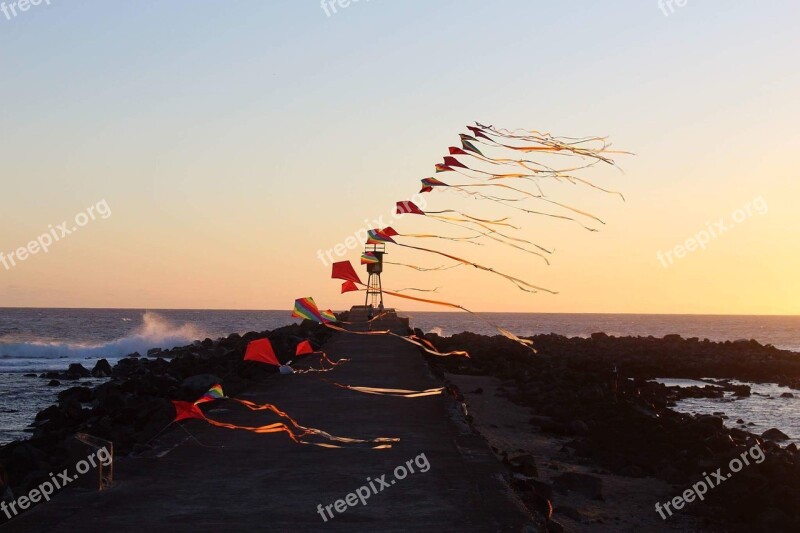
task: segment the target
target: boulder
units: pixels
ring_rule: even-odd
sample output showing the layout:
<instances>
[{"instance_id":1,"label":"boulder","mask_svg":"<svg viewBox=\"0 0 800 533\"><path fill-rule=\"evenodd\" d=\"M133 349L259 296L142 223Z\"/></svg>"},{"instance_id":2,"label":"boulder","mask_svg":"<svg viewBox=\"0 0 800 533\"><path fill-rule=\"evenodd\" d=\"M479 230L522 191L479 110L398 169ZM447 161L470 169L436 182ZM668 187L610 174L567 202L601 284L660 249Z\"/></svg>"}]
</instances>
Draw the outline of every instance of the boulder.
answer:
<instances>
[{"instance_id":1,"label":"boulder","mask_svg":"<svg viewBox=\"0 0 800 533\"><path fill-rule=\"evenodd\" d=\"M59 402L64 403L69 403L73 401L80 403L92 402L94 394L92 390L87 387L72 387L59 393L58 398Z\"/></svg>"},{"instance_id":2,"label":"boulder","mask_svg":"<svg viewBox=\"0 0 800 533\"><path fill-rule=\"evenodd\" d=\"M73 363L75 364L70 364L66 374L71 379L91 377L91 372L82 365L78 363Z\"/></svg>"},{"instance_id":3,"label":"boulder","mask_svg":"<svg viewBox=\"0 0 800 533\"><path fill-rule=\"evenodd\" d=\"M112 367L106 359L100 359L96 364L91 373L92 376L98 378L104 378L111 377L113 373Z\"/></svg>"},{"instance_id":4,"label":"boulder","mask_svg":"<svg viewBox=\"0 0 800 533\"><path fill-rule=\"evenodd\" d=\"M722 430L724 426L724 421L720 416L710 415L702 415L697 418L698 423L710 426L717 430Z\"/></svg>"},{"instance_id":5,"label":"boulder","mask_svg":"<svg viewBox=\"0 0 800 533\"><path fill-rule=\"evenodd\" d=\"M762 433L761 437L767 439L779 441L787 440L790 438L786 434L776 428L771 428Z\"/></svg>"}]
</instances>

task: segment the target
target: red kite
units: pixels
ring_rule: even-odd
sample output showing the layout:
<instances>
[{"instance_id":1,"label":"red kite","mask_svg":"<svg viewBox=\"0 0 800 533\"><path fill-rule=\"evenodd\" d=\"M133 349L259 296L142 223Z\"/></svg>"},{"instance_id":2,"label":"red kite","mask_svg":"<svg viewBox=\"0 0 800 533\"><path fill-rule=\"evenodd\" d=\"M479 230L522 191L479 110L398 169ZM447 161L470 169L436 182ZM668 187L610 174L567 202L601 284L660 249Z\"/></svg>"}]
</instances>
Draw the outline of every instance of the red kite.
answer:
<instances>
[{"instance_id":1,"label":"red kite","mask_svg":"<svg viewBox=\"0 0 800 533\"><path fill-rule=\"evenodd\" d=\"M339 279L356 283L363 285L363 284L349 261L343 261L332 264L332 279Z\"/></svg>"},{"instance_id":2,"label":"red kite","mask_svg":"<svg viewBox=\"0 0 800 533\"><path fill-rule=\"evenodd\" d=\"M348 292L357 291L359 290L357 285L352 281L346 281L342 283L342 287L341 292L343 294Z\"/></svg>"},{"instance_id":3,"label":"red kite","mask_svg":"<svg viewBox=\"0 0 800 533\"><path fill-rule=\"evenodd\" d=\"M307 354L314 353L314 350L309 340L306 340L297 345L296 352L296 356L306 355Z\"/></svg>"},{"instance_id":4,"label":"red kite","mask_svg":"<svg viewBox=\"0 0 800 533\"><path fill-rule=\"evenodd\" d=\"M280 366L281 364L277 358L271 343L269 339L265 338L250 342L247 348L244 360L249 361L254 361L268 364L276 366Z\"/></svg>"}]
</instances>

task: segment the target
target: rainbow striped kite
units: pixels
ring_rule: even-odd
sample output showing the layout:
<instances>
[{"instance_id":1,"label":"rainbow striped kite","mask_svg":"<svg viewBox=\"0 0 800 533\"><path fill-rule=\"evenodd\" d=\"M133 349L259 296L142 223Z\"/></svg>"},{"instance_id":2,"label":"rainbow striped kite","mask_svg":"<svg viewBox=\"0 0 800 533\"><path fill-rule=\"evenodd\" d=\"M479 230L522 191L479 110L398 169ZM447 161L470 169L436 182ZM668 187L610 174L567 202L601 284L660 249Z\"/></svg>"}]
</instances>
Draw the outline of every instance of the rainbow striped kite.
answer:
<instances>
[{"instance_id":1,"label":"rainbow striped kite","mask_svg":"<svg viewBox=\"0 0 800 533\"><path fill-rule=\"evenodd\" d=\"M327 311L320 311L324 323L334 323L338 321L333 311L329 310L325 310Z\"/></svg>"},{"instance_id":2,"label":"rainbow striped kite","mask_svg":"<svg viewBox=\"0 0 800 533\"><path fill-rule=\"evenodd\" d=\"M361 257L361 264L364 265L376 264L380 262L376 255L371 252L365 252Z\"/></svg>"},{"instance_id":3,"label":"rainbow striped kite","mask_svg":"<svg viewBox=\"0 0 800 533\"><path fill-rule=\"evenodd\" d=\"M395 241L389 236L382 232L378 230L369 230L368 233L367 244L395 243Z\"/></svg>"},{"instance_id":4,"label":"rainbow striped kite","mask_svg":"<svg viewBox=\"0 0 800 533\"><path fill-rule=\"evenodd\" d=\"M294 309L291 316L294 318L300 318L310 320L321 323L325 321L324 320L312 297L307 298L302 298L296 299Z\"/></svg>"},{"instance_id":5,"label":"rainbow striped kite","mask_svg":"<svg viewBox=\"0 0 800 533\"><path fill-rule=\"evenodd\" d=\"M214 401L226 398L221 385L215 385L200 398L195 402L195 405L200 405L200 404Z\"/></svg>"}]
</instances>

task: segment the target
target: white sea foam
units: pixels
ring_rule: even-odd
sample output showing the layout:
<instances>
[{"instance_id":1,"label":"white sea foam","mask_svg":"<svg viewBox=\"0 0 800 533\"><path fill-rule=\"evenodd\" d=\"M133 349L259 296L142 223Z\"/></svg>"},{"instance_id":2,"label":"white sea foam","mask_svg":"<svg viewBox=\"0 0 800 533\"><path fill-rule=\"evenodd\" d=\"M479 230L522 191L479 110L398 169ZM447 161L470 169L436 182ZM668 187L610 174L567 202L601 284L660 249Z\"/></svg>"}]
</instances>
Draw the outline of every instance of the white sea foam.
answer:
<instances>
[{"instance_id":1,"label":"white sea foam","mask_svg":"<svg viewBox=\"0 0 800 533\"><path fill-rule=\"evenodd\" d=\"M195 340L206 338L206 333L192 323L175 325L156 313L147 312L142 315L142 324L127 336L103 344L71 343L64 343L51 340L29 340L25 342L14 341L13 337L0 338L0 371L18 371L64 369L72 362L80 362L93 361L101 358L118 359L135 352L144 355L149 349L156 348L168 349L189 344Z\"/></svg>"}]
</instances>

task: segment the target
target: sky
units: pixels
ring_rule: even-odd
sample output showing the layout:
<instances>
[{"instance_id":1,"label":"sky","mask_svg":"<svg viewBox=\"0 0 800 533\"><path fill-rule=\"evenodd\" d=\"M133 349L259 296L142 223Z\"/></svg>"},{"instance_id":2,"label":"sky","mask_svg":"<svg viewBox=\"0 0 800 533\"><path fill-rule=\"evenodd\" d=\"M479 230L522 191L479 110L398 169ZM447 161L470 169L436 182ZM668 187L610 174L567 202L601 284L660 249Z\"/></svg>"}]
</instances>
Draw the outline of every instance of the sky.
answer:
<instances>
[{"instance_id":1,"label":"sky","mask_svg":"<svg viewBox=\"0 0 800 533\"><path fill-rule=\"evenodd\" d=\"M564 136L608 136L616 148L634 154L614 156L619 169L594 167L582 176L624 194L625 200L583 186L552 186L547 195L599 215L606 223L599 232L483 205L474 208L489 216L513 216L524 236L555 250L548 265L536 257L491 242L483 246L425 241L404 241L454 253L558 292L528 294L498 277L470 268L427 273L386 265L384 287L440 289L422 294L482 311L728 314L800 314L800 187L796 178L800 153L800 34L795 30L800 7L795 1L725 2L592 1L364 0L324 7L316 0L45 1L24 11L9 0L0 15L0 252L0 307L289 309L297 297L313 296L323 308L344 309L363 300L359 294L341 294L321 256L377 218L391 219L394 202L408 199L472 122L545 131ZM394 246L388 260L432 267L448 261ZM391 225L401 232L452 230L408 215ZM476 205L448 191L427 196L430 209ZM720 222L727 228L696 251L674 249ZM7 257L46 234L60 236L46 247L12 264ZM387 305L406 310L441 310L427 305L387 298ZM360 249L345 256L357 265Z\"/></svg>"}]
</instances>

